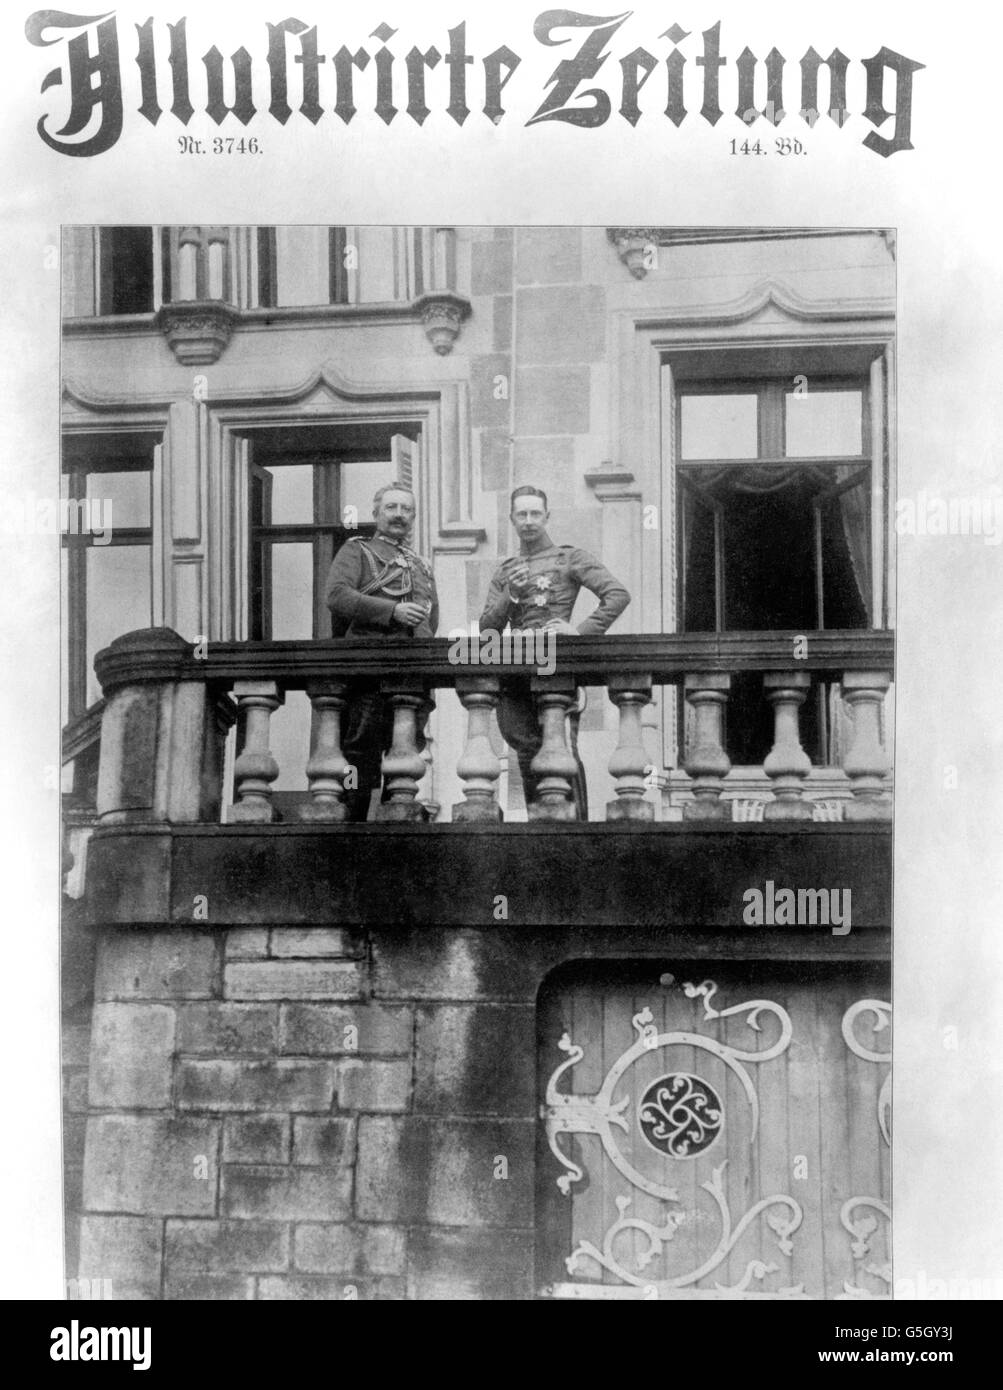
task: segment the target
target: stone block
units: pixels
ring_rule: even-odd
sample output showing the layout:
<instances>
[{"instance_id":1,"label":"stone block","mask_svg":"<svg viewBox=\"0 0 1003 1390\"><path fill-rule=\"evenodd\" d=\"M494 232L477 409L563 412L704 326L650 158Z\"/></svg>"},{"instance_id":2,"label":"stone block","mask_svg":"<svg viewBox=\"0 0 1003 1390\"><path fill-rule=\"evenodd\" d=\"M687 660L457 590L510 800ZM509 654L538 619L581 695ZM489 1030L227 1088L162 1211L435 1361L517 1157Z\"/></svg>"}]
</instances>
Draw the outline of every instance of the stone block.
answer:
<instances>
[{"instance_id":1,"label":"stone block","mask_svg":"<svg viewBox=\"0 0 1003 1390\"><path fill-rule=\"evenodd\" d=\"M359 955L360 949L357 937L349 930L334 928L314 928L274 927L271 931L269 953L272 957L285 959L340 958Z\"/></svg>"},{"instance_id":2,"label":"stone block","mask_svg":"<svg viewBox=\"0 0 1003 1390\"><path fill-rule=\"evenodd\" d=\"M539 970L533 950L514 950L511 931L467 931L449 928L424 927L413 930L373 928L374 993L385 999L500 1000L534 1001L539 983ZM510 908L518 908L518 898L510 896Z\"/></svg>"},{"instance_id":3,"label":"stone block","mask_svg":"<svg viewBox=\"0 0 1003 1390\"><path fill-rule=\"evenodd\" d=\"M86 1114L89 1110L88 1094L89 1090L89 1078L86 1069L63 1075L64 1105L67 1110L75 1114Z\"/></svg>"},{"instance_id":4,"label":"stone block","mask_svg":"<svg viewBox=\"0 0 1003 1390\"><path fill-rule=\"evenodd\" d=\"M332 962L268 960L228 964L224 971L224 996L229 999L357 999L363 996L363 971L357 962Z\"/></svg>"},{"instance_id":5,"label":"stone block","mask_svg":"<svg viewBox=\"0 0 1003 1390\"><path fill-rule=\"evenodd\" d=\"M403 1228L390 1225L311 1224L298 1226L295 1231L294 1263L297 1270L312 1273L334 1273L365 1276L378 1275L399 1275L405 1272L407 1233Z\"/></svg>"},{"instance_id":6,"label":"stone block","mask_svg":"<svg viewBox=\"0 0 1003 1390\"><path fill-rule=\"evenodd\" d=\"M84 1208L89 1212L140 1212L152 1215L215 1215L220 1122L211 1118L104 1115L89 1119L84 1174Z\"/></svg>"},{"instance_id":7,"label":"stone block","mask_svg":"<svg viewBox=\"0 0 1003 1390\"><path fill-rule=\"evenodd\" d=\"M264 958L268 956L268 938L269 932L267 927L231 929L225 933L225 960L255 959Z\"/></svg>"},{"instance_id":8,"label":"stone block","mask_svg":"<svg viewBox=\"0 0 1003 1390\"><path fill-rule=\"evenodd\" d=\"M481 484L484 491L508 492L511 473L511 446L509 432L505 429L481 430L480 436Z\"/></svg>"},{"instance_id":9,"label":"stone block","mask_svg":"<svg viewBox=\"0 0 1003 1390\"><path fill-rule=\"evenodd\" d=\"M392 1061L349 1058L338 1063L337 1098L339 1109L389 1113L407 1111L410 1102L412 1065L410 1059Z\"/></svg>"},{"instance_id":10,"label":"stone block","mask_svg":"<svg viewBox=\"0 0 1003 1390\"><path fill-rule=\"evenodd\" d=\"M254 1299L254 1278L247 1276L220 1274L181 1273L165 1279L165 1299L175 1301L246 1301Z\"/></svg>"},{"instance_id":11,"label":"stone block","mask_svg":"<svg viewBox=\"0 0 1003 1390\"><path fill-rule=\"evenodd\" d=\"M170 1104L175 1030L175 1009L161 1004L99 1003L93 1008L91 1058L89 1074L89 1104L97 1108L165 1108Z\"/></svg>"},{"instance_id":12,"label":"stone block","mask_svg":"<svg viewBox=\"0 0 1003 1390\"><path fill-rule=\"evenodd\" d=\"M516 279L519 284L559 284L579 280L582 271L581 234L578 228L558 227L520 227L517 234L516 251Z\"/></svg>"},{"instance_id":13,"label":"stone block","mask_svg":"<svg viewBox=\"0 0 1003 1390\"><path fill-rule=\"evenodd\" d=\"M331 1056L359 1054L370 1055L410 1055L413 1039L413 1012L410 1008L390 1007L374 1002L355 1005L333 1004L287 1004L280 1007L279 1051L283 1053Z\"/></svg>"},{"instance_id":14,"label":"stone block","mask_svg":"<svg viewBox=\"0 0 1003 1390\"><path fill-rule=\"evenodd\" d=\"M343 1168L352 1164L355 1156L356 1122L354 1118L330 1117L296 1117L294 1121L293 1163L299 1165Z\"/></svg>"},{"instance_id":15,"label":"stone block","mask_svg":"<svg viewBox=\"0 0 1003 1390\"><path fill-rule=\"evenodd\" d=\"M488 241L474 243L471 248L471 293L475 296L494 295L504 293L512 288L512 242Z\"/></svg>"},{"instance_id":16,"label":"stone block","mask_svg":"<svg viewBox=\"0 0 1003 1390\"><path fill-rule=\"evenodd\" d=\"M588 433L590 426L591 372L586 365L572 366L544 366L520 368L516 374L515 399L515 433L520 436L579 434Z\"/></svg>"},{"instance_id":17,"label":"stone block","mask_svg":"<svg viewBox=\"0 0 1003 1390\"><path fill-rule=\"evenodd\" d=\"M168 1279L181 1273L230 1274L241 1273L280 1272L289 1268L290 1254L289 1230L285 1225L247 1221L228 1221L168 1220L166 1224L165 1256Z\"/></svg>"},{"instance_id":18,"label":"stone block","mask_svg":"<svg viewBox=\"0 0 1003 1390\"><path fill-rule=\"evenodd\" d=\"M404 1300L406 1296L405 1280L399 1278L355 1279L342 1276L268 1276L260 1279L258 1285L258 1299L265 1301L365 1301Z\"/></svg>"},{"instance_id":19,"label":"stone block","mask_svg":"<svg viewBox=\"0 0 1003 1390\"><path fill-rule=\"evenodd\" d=\"M471 363L470 386L471 414L470 421L472 427L503 427L508 425L510 418L510 402L512 391L512 363L508 354L494 353L473 358ZM505 390L499 394L498 378L505 378Z\"/></svg>"},{"instance_id":20,"label":"stone block","mask_svg":"<svg viewBox=\"0 0 1003 1390\"><path fill-rule=\"evenodd\" d=\"M268 1221L337 1221L347 1219L350 1213L352 1173L350 1166L325 1168L258 1166L228 1166L223 1171L221 1207L224 1217Z\"/></svg>"},{"instance_id":21,"label":"stone block","mask_svg":"<svg viewBox=\"0 0 1003 1390\"><path fill-rule=\"evenodd\" d=\"M527 438L516 439L513 454L513 486L532 485L543 487L552 508L571 496L575 478L575 440L570 437Z\"/></svg>"},{"instance_id":22,"label":"stone block","mask_svg":"<svg viewBox=\"0 0 1003 1390\"><path fill-rule=\"evenodd\" d=\"M500 295L495 297L493 301L492 332L492 344L494 351L503 352L511 351L512 343L513 313L513 297L509 295Z\"/></svg>"},{"instance_id":23,"label":"stone block","mask_svg":"<svg viewBox=\"0 0 1003 1390\"><path fill-rule=\"evenodd\" d=\"M79 1278L111 1280L113 1299L154 1300L160 1298L162 1252L163 1248L163 1221L146 1217L85 1215L80 1222Z\"/></svg>"},{"instance_id":24,"label":"stone block","mask_svg":"<svg viewBox=\"0 0 1003 1390\"><path fill-rule=\"evenodd\" d=\"M360 1118L355 1203L357 1217L367 1221L473 1227L532 1227L534 1216L534 1121L456 1121L418 1117L364 1116Z\"/></svg>"},{"instance_id":25,"label":"stone block","mask_svg":"<svg viewBox=\"0 0 1003 1390\"><path fill-rule=\"evenodd\" d=\"M227 1116L223 1123L223 1162L228 1163L252 1163L269 1164L289 1162L291 1147L291 1120L288 1115L256 1114Z\"/></svg>"},{"instance_id":26,"label":"stone block","mask_svg":"<svg viewBox=\"0 0 1003 1390\"><path fill-rule=\"evenodd\" d=\"M89 1066L90 1040L90 1024L63 1024L61 1031L61 1062L64 1067L81 1066Z\"/></svg>"},{"instance_id":27,"label":"stone block","mask_svg":"<svg viewBox=\"0 0 1003 1390\"><path fill-rule=\"evenodd\" d=\"M536 1010L530 1005L473 1004L469 1005L440 1005L419 1011L414 1109L420 1112L460 1115L473 1114L533 1117L536 1107Z\"/></svg>"},{"instance_id":28,"label":"stone block","mask_svg":"<svg viewBox=\"0 0 1003 1390\"><path fill-rule=\"evenodd\" d=\"M86 1117L82 1115L64 1115L62 1121L63 1162L65 1167L77 1164L82 1167L86 1130Z\"/></svg>"},{"instance_id":29,"label":"stone block","mask_svg":"<svg viewBox=\"0 0 1003 1390\"><path fill-rule=\"evenodd\" d=\"M466 609L468 621L479 619L490 585L496 565L496 561L476 560L469 560L464 563L465 578ZM500 492L499 497L508 495ZM499 734L496 739L500 740Z\"/></svg>"},{"instance_id":30,"label":"stone block","mask_svg":"<svg viewBox=\"0 0 1003 1390\"><path fill-rule=\"evenodd\" d=\"M214 1002L182 1005L178 1011L177 1049L181 1053L207 1054L252 1053L275 1053L277 1037L277 1006Z\"/></svg>"},{"instance_id":31,"label":"stone block","mask_svg":"<svg viewBox=\"0 0 1003 1390\"><path fill-rule=\"evenodd\" d=\"M534 1298L533 1271L534 1237L528 1232L450 1230L424 1228L415 1230L410 1238L408 1296L415 1300L521 1300Z\"/></svg>"},{"instance_id":32,"label":"stone block","mask_svg":"<svg viewBox=\"0 0 1003 1390\"><path fill-rule=\"evenodd\" d=\"M521 289L518 294L516 357L519 365L561 363L588 363L603 360L606 349L606 319L604 290L596 286L568 286Z\"/></svg>"},{"instance_id":33,"label":"stone block","mask_svg":"<svg viewBox=\"0 0 1003 1390\"><path fill-rule=\"evenodd\" d=\"M211 998L215 992L217 969L217 935L211 931L178 928L169 931L129 930L108 931L103 935L99 946L95 985L95 1000L163 999Z\"/></svg>"},{"instance_id":34,"label":"stone block","mask_svg":"<svg viewBox=\"0 0 1003 1390\"><path fill-rule=\"evenodd\" d=\"M177 1102L180 1109L224 1110L330 1111L336 1081L336 1068L334 1062L279 1059L263 1061L204 1061L180 1060L177 1072Z\"/></svg>"}]
</instances>

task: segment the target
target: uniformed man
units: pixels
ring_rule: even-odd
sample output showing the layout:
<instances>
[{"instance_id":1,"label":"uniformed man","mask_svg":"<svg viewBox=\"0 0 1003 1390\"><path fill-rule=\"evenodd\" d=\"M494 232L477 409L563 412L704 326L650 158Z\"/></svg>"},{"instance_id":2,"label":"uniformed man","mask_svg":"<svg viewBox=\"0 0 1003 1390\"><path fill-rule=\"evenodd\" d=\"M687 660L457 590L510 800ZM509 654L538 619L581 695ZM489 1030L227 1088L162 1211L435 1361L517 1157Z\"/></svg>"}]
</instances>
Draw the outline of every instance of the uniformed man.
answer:
<instances>
[{"instance_id":1,"label":"uniformed man","mask_svg":"<svg viewBox=\"0 0 1003 1390\"><path fill-rule=\"evenodd\" d=\"M411 490L395 482L378 489L372 505L376 536L350 538L334 556L326 586L326 602L332 613L332 636L434 637L438 623L438 602L432 568L408 543L415 519L415 498ZM381 696L378 680L355 683L345 711L342 747L347 762L357 769L358 785L345 796L350 820L365 821L372 790L380 783L382 754L389 748L392 736L392 705ZM429 701L419 722L418 747L424 747L424 724L433 706Z\"/></svg>"},{"instance_id":2,"label":"uniformed man","mask_svg":"<svg viewBox=\"0 0 1003 1390\"><path fill-rule=\"evenodd\" d=\"M604 633L630 603L630 594L608 569L587 551L568 545L555 545L547 531L549 512L546 494L536 486L521 486L511 493L510 519L521 541L519 554L506 559L494 574L479 622L481 631L543 629L560 633L594 635ZM538 781L529 767L543 739L533 695L526 678L507 677L503 680L497 716L504 739L517 752L527 806L535 799ZM576 628L569 620L581 588L595 594L600 604ZM576 754L579 770L574 793L579 819L586 819L587 807L584 769Z\"/></svg>"}]
</instances>

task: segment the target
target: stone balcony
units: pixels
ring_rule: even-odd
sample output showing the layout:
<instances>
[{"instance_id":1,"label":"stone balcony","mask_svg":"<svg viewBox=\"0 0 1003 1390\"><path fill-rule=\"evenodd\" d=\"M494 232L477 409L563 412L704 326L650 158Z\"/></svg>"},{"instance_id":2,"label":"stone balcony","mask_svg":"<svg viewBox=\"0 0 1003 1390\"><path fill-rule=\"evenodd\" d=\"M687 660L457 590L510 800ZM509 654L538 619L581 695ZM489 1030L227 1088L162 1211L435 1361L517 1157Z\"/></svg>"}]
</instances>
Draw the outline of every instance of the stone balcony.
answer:
<instances>
[{"instance_id":1,"label":"stone balcony","mask_svg":"<svg viewBox=\"0 0 1003 1390\"><path fill-rule=\"evenodd\" d=\"M731 930L742 923L743 890L766 883L852 889L854 931L886 931L890 916L890 763L880 739L880 709L892 675L892 635L877 631L807 633L803 659L792 660L794 634L754 633L558 637L552 674L528 674L539 706L544 741L534 767L540 786L527 823L504 824L496 793L500 767L489 733L503 669L463 659L449 640L211 643L200 652L169 629L128 633L98 655L96 666L104 694L96 828L88 855L88 918L101 924L266 924L456 926L662 923L677 930ZM771 790L759 823L736 823L722 794L729 765L721 730L731 677L736 671L760 673L776 736L762 769ZM382 767L388 795L368 824L347 824L344 794L348 765L340 746L341 716L355 680L378 680L394 711L394 739ZM851 737L841 765L851 790L839 824L814 819L807 789L811 766L799 736L799 713L814 680L838 681L851 712ZM641 739L641 710L657 685L681 686L693 713L684 764L693 789L680 821L655 823L646 790L647 757ZM577 822L571 783L575 770L567 719L579 685L605 687L618 711L619 739L608 766L616 788L602 821ZM463 798L433 824L416 797L425 766L418 749L418 710L429 691L452 686L467 713L467 739L457 767ZM292 820L280 820L271 788L279 773L269 747L269 720L289 690L305 690L313 706L312 747L303 751L305 792ZM229 789L224 786L226 732L238 720L243 734Z\"/></svg>"}]
</instances>

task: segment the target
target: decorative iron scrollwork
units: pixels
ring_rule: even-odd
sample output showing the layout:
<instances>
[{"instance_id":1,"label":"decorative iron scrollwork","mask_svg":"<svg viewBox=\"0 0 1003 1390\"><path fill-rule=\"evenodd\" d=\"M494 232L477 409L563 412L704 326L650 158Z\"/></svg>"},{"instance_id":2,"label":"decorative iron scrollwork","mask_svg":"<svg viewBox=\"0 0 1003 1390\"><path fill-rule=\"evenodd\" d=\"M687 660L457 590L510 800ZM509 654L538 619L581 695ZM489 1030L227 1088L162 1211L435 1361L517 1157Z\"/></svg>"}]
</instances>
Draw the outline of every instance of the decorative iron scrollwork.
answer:
<instances>
[{"instance_id":1,"label":"decorative iron scrollwork","mask_svg":"<svg viewBox=\"0 0 1003 1390\"><path fill-rule=\"evenodd\" d=\"M662 1226L625 1215L633 1199L622 1194L615 1199L620 1216L605 1232L601 1249L589 1241L582 1240L565 1262L570 1275L578 1273L589 1259L628 1285L643 1287L649 1282L643 1272L674 1237L685 1218L681 1211L669 1211ZM669 1290L690 1287L712 1272L724 1261L758 1215L768 1212L766 1220L782 1253L790 1256L793 1248L791 1238L803 1221L803 1209L791 1196L779 1194L762 1199L753 1205L734 1226L724 1190L723 1175L727 1165L726 1161L713 1170L712 1178L701 1185L713 1198L718 1210L720 1233L716 1246L697 1268L658 1283L657 1287ZM634 1259L638 1269L630 1270L618 1259L614 1249L617 1239L627 1230L640 1232L647 1240L647 1247ZM739 1287L715 1286L720 1292L742 1292L752 1277L760 1279L777 1270L777 1266L754 1261L748 1265ZM795 1296L804 1290L799 1286L779 1291L783 1296Z\"/></svg>"},{"instance_id":2,"label":"decorative iron scrollwork","mask_svg":"<svg viewBox=\"0 0 1003 1390\"><path fill-rule=\"evenodd\" d=\"M855 1260L861 1261L871 1253L871 1242L879 1228L879 1218L890 1224L891 1213L887 1204L879 1199L868 1197L853 1197L843 1204L840 1213L840 1222L852 1239L851 1247ZM891 1294L876 1294L862 1285L844 1281L842 1299L863 1299L886 1298ZM890 1288L892 1282L891 1261L872 1262L864 1266L863 1272L880 1280ZM877 1216L864 1214L865 1208L870 1208Z\"/></svg>"},{"instance_id":3,"label":"decorative iron scrollwork","mask_svg":"<svg viewBox=\"0 0 1003 1390\"><path fill-rule=\"evenodd\" d=\"M840 1211L840 1222L851 1238L851 1249L854 1260L858 1264L871 1254L872 1243L878 1232L881 1219L890 1226L891 1214L887 1203L876 1197L858 1196L845 1201ZM861 999L848 1008L842 1019L842 1035L850 1051L865 1061L875 1063L891 1063L891 1051L877 1052L860 1042L854 1032L857 1021L862 1014L871 1014L875 1021L872 1026L875 1033L885 1030L891 1023L892 1010L889 1002L873 999ZM856 1273L858 1281L861 1274L867 1274L883 1283L889 1292L875 1293L859 1282L845 1281L840 1299L889 1299L892 1277L890 1261L872 1261ZM877 1123L884 1142L890 1146L891 1070L883 1080L877 1102Z\"/></svg>"},{"instance_id":4,"label":"decorative iron scrollwork","mask_svg":"<svg viewBox=\"0 0 1003 1390\"><path fill-rule=\"evenodd\" d=\"M687 1219L676 1188L640 1173L616 1144L613 1130L630 1131L626 1113L631 1099L612 1100L618 1084L637 1060L653 1051L681 1046L699 1049L719 1059L738 1080L751 1109L750 1146L756 1139L759 1115L757 1091L747 1067L779 1057L791 1043L791 1018L778 1003L758 999L718 1011L712 1003L718 985L709 980L682 986L687 998L703 1000L703 1017L706 1021L746 1015L746 1025L758 1034L762 1015L772 1014L779 1023L779 1037L768 1047L750 1052L691 1031L658 1032L650 1008L644 1007L631 1020L637 1039L611 1065L596 1095L579 1095L559 1093L556 1085L586 1054L565 1032L557 1046L567 1055L549 1078L542 1112L551 1149L565 1170L556 1181L565 1195L584 1176L582 1167L561 1150L557 1139L561 1133L596 1133L610 1162L631 1185L671 1207L660 1224L627 1215L633 1197L622 1194L615 1199L619 1216L606 1230L600 1246L583 1239L565 1261L570 1275L591 1263L609 1272L625 1285L644 1289L649 1283L644 1271L664 1250ZM708 1150L723 1129L725 1118L722 1098L708 1082L690 1071L669 1071L646 1088L637 1110L637 1124L648 1145L672 1160L693 1159ZM762 1214L782 1254L792 1254L792 1236L804 1220L801 1205L784 1193L759 1199L734 1223L724 1190L725 1160L701 1186L715 1203L719 1233L714 1249L696 1268L658 1283L665 1291L690 1289L721 1265L751 1225ZM776 1265L753 1259L736 1286L716 1285L716 1291L695 1291L702 1296L743 1296L753 1283L778 1270ZM629 1269L616 1246L625 1231L644 1237L645 1244ZM804 1293L801 1285L754 1295L770 1297L799 1297Z\"/></svg>"},{"instance_id":5,"label":"decorative iron scrollwork","mask_svg":"<svg viewBox=\"0 0 1003 1390\"><path fill-rule=\"evenodd\" d=\"M845 1042L852 1052L864 1060L879 1063L890 1063L892 1059L891 1051L880 1053L867 1048L856 1039L854 1030L857 1018L864 1013L872 1013L876 1019L873 1028L874 1033L882 1031L890 1025L892 1012L890 1003L873 999L862 999L853 1004L845 1013L842 1022L842 1031ZM891 1073L889 1069L878 1097L877 1107L879 1128L886 1144L890 1146L891 1092Z\"/></svg>"},{"instance_id":6,"label":"decorative iron scrollwork","mask_svg":"<svg viewBox=\"0 0 1003 1390\"><path fill-rule=\"evenodd\" d=\"M718 1137L723 1125L723 1106L715 1090L703 1079L687 1073L673 1073L659 1079L648 1088L638 1108L638 1122L644 1138L657 1151L674 1158L692 1158L706 1151Z\"/></svg>"}]
</instances>

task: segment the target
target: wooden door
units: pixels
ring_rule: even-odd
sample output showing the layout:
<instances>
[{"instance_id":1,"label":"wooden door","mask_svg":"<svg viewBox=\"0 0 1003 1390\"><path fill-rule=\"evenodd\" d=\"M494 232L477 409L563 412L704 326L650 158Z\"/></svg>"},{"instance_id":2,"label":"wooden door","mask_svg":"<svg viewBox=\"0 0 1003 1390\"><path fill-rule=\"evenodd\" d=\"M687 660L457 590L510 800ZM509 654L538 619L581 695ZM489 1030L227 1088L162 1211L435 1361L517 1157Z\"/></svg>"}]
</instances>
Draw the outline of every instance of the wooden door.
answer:
<instances>
[{"instance_id":1,"label":"wooden door","mask_svg":"<svg viewBox=\"0 0 1003 1390\"><path fill-rule=\"evenodd\" d=\"M541 1122L538 1161L538 1278L541 1295L554 1298L884 1298L890 1293L890 1011L887 975L876 967L706 963L696 964L599 965L566 968L552 976L540 998Z\"/></svg>"}]
</instances>

